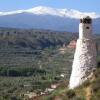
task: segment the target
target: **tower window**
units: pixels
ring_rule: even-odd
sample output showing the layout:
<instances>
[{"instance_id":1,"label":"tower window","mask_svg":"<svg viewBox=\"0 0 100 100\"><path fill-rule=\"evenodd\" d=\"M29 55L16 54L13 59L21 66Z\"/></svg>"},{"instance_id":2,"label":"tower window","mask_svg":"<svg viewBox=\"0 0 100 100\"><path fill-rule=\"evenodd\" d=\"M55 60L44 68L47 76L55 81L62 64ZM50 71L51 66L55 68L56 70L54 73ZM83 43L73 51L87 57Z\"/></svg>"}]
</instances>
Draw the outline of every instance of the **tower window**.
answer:
<instances>
[{"instance_id":1,"label":"tower window","mask_svg":"<svg viewBox=\"0 0 100 100\"><path fill-rule=\"evenodd\" d=\"M86 28L87 29L89 29L88 25Z\"/></svg>"}]
</instances>

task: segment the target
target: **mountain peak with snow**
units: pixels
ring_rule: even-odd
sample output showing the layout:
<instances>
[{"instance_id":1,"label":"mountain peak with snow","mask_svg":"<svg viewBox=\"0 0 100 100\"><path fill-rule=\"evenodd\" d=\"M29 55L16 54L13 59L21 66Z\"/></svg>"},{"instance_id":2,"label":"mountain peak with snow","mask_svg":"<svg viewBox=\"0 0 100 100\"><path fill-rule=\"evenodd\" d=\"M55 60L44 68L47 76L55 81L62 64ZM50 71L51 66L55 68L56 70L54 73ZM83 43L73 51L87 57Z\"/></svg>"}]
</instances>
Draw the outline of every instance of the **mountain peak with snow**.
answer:
<instances>
[{"instance_id":1,"label":"mountain peak with snow","mask_svg":"<svg viewBox=\"0 0 100 100\"><path fill-rule=\"evenodd\" d=\"M71 9L60 9L48 7L41 6L37 6L39 7L35 7L30 9L22 10L24 9L20 10L13 11L7 12L0 12L0 27L17 28L22 28L26 29L24 28L31 29L31 28L38 29L43 29L59 31L76 32L78 32L79 17L80 18L84 16L91 16L89 17L94 18L93 21L93 25L94 29L93 27L95 33L100 33L100 27L99 29L100 23L100 15L94 12L81 12L77 10Z\"/></svg>"},{"instance_id":2,"label":"mountain peak with snow","mask_svg":"<svg viewBox=\"0 0 100 100\"><path fill-rule=\"evenodd\" d=\"M100 15L95 13L96 12L81 12L77 10L71 9L65 9L67 8L63 9L51 8L51 7L37 6L39 7L35 7L31 9L29 9L26 11L31 13L38 14L46 14L59 16L64 17L75 18L79 18L83 16L90 16L92 18L96 18L100 17Z\"/></svg>"},{"instance_id":3,"label":"mountain peak with snow","mask_svg":"<svg viewBox=\"0 0 100 100\"><path fill-rule=\"evenodd\" d=\"M20 10L8 12L0 12L0 16L9 15L17 14L25 12L23 13L30 13L38 15L50 15L63 17L74 18L78 19L83 16L87 16L87 15L91 17L92 18L96 18L100 17L100 14L96 14L95 12L81 12L77 10L72 9L68 10L70 9L60 9L48 7L40 6L38 6L33 8L25 10Z\"/></svg>"}]
</instances>

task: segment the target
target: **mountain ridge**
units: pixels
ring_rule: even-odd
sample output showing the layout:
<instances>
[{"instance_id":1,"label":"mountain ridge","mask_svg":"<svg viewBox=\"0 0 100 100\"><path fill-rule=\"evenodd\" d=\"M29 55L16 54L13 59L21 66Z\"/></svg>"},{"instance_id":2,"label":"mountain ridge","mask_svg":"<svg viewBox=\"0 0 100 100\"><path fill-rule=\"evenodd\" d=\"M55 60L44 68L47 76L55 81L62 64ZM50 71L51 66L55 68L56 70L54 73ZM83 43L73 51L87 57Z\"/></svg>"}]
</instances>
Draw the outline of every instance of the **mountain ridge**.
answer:
<instances>
[{"instance_id":1,"label":"mountain ridge","mask_svg":"<svg viewBox=\"0 0 100 100\"><path fill-rule=\"evenodd\" d=\"M18 10L6 12L0 12L0 16L10 15L14 14L27 13L39 14L37 15L42 14L46 15L46 14L59 16L62 17L76 18L80 18L80 17L88 15L93 18L99 18L100 16L100 14L96 14L95 12L81 12L77 10L73 9L65 9L67 8L61 9L48 7L42 6L38 6L36 7L24 10Z\"/></svg>"},{"instance_id":2,"label":"mountain ridge","mask_svg":"<svg viewBox=\"0 0 100 100\"><path fill-rule=\"evenodd\" d=\"M100 27L99 29L100 23L100 21L99 14L93 13L82 13L78 11L74 10L60 9L43 7L39 6L41 7L36 7L31 9L25 10L19 10L14 12L14 11L12 12L8 12L3 14L3 12L0 13L1 14L0 17L0 27L16 28L31 29L43 29L55 31L61 31L74 32L78 32L79 19L81 15L90 15L93 19L93 27L94 31L92 32L96 33L100 33Z\"/></svg>"}]
</instances>

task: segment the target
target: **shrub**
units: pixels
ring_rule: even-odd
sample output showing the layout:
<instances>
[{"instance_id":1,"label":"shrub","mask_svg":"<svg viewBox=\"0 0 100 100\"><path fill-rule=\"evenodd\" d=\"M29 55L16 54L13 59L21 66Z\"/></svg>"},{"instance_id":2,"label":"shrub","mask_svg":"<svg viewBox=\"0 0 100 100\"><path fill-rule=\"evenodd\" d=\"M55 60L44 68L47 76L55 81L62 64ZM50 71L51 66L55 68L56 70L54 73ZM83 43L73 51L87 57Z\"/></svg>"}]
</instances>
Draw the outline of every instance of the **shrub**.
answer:
<instances>
[{"instance_id":1,"label":"shrub","mask_svg":"<svg viewBox=\"0 0 100 100\"><path fill-rule=\"evenodd\" d=\"M74 99L72 100L86 100L84 96L78 96L74 97Z\"/></svg>"},{"instance_id":2,"label":"shrub","mask_svg":"<svg viewBox=\"0 0 100 100\"><path fill-rule=\"evenodd\" d=\"M66 93L66 94L68 98L73 98L75 95L76 97L76 95L74 90L68 90Z\"/></svg>"},{"instance_id":3,"label":"shrub","mask_svg":"<svg viewBox=\"0 0 100 100\"><path fill-rule=\"evenodd\" d=\"M97 92L100 88L100 83L96 83L98 84L95 84L92 86L93 92Z\"/></svg>"},{"instance_id":4,"label":"shrub","mask_svg":"<svg viewBox=\"0 0 100 100\"><path fill-rule=\"evenodd\" d=\"M90 85L90 81L88 80L84 82L83 85L84 87L88 87Z\"/></svg>"}]
</instances>

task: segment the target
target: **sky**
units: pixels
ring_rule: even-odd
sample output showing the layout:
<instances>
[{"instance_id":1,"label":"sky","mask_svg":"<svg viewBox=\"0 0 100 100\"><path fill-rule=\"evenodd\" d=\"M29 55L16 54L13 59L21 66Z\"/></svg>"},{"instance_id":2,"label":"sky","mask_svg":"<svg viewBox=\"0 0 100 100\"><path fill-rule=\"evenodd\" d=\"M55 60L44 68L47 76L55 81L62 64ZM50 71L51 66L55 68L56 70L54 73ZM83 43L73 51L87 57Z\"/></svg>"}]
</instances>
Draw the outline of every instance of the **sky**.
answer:
<instances>
[{"instance_id":1,"label":"sky","mask_svg":"<svg viewBox=\"0 0 100 100\"><path fill-rule=\"evenodd\" d=\"M12 11L17 10L23 9L27 9L39 6L43 6L57 8L62 8L73 9L78 10L84 12L93 12L100 13L100 0L0 0L0 12Z\"/></svg>"}]
</instances>

